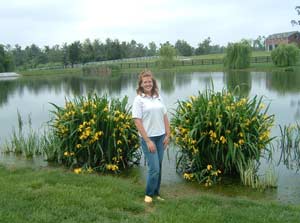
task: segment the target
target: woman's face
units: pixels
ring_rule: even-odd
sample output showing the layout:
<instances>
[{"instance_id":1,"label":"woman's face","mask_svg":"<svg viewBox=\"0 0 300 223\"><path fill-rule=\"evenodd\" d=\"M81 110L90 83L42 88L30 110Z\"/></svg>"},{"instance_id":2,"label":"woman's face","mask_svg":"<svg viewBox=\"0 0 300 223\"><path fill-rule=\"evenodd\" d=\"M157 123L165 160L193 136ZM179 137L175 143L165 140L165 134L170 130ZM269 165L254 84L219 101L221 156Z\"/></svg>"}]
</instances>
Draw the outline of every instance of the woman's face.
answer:
<instances>
[{"instance_id":1,"label":"woman's face","mask_svg":"<svg viewBox=\"0 0 300 223\"><path fill-rule=\"evenodd\" d=\"M153 87L153 82L151 77L143 77L142 80L141 86L144 90L145 95L146 94L150 94L151 96L151 91Z\"/></svg>"}]
</instances>

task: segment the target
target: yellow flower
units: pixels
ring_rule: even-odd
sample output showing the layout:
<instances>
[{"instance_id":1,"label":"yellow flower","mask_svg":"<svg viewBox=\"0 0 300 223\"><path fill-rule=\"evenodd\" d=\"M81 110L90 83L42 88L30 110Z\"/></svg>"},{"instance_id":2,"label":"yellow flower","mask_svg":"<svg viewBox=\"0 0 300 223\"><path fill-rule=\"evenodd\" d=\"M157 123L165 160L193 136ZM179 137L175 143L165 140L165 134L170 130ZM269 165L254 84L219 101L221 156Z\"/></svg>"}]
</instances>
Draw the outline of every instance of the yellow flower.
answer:
<instances>
[{"instance_id":1,"label":"yellow flower","mask_svg":"<svg viewBox=\"0 0 300 223\"><path fill-rule=\"evenodd\" d=\"M82 147L81 144L77 144L76 147L78 149Z\"/></svg>"},{"instance_id":2,"label":"yellow flower","mask_svg":"<svg viewBox=\"0 0 300 223\"><path fill-rule=\"evenodd\" d=\"M183 175L184 179L188 180L192 180L193 178L194 177L192 173L188 174L190 173L184 173Z\"/></svg>"},{"instance_id":3,"label":"yellow flower","mask_svg":"<svg viewBox=\"0 0 300 223\"><path fill-rule=\"evenodd\" d=\"M122 144L122 141L121 140L117 140L117 145Z\"/></svg>"},{"instance_id":4,"label":"yellow flower","mask_svg":"<svg viewBox=\"0 0 300 223\"><path fill-rule=\"evenodd\" d=\"M116 171L119 170L118 166L116 165L112 165L112 171Z\"/></svg>"},{"instance_id":5,"label":"yellow flower","mask_svg":"<svg viewBox=\"0 0 300 223\"><path fill-rule=\"evenodd\" d=\"M211 170L212 169L212 165L207 165L207 170Z\"/></svg>"},{"instance_id":6,"label":"yellow flower","mask_svg":"<svg viewBox=\"0 0 300 223\"><path fill-rule=\"evenodd\" d=\"M246 142L242 139L241 139L237 142L241 145L242 145Z\"/></svg>"},{"instance_id":7,"label":"yellow flower","mask_svg":"<svg viewBox=\"0 0 300 223\"><path fill-rule=\"evenodd\" d=\"M220 139L221 143L224 144L227 142L226 138L223 136L221 136Z\"/></svg>"},{"instance_id":8,"label":"yellow flower","mask_svg":"<svg viewBox=\"0 0 300 223\"><path fill-rule=\"evenodd\" d=\"M190 96L190 98L193 102L196 98L195 96Z\"/></svg>"},{"instance_id":9,"label":"yellow flower","mask_svg":"<svg viewBox=\"0 0 300 223\"><path fill-rule=\"evenodd\" d=\"M217 137L217 135L212 129L211 131L210 129L209 134L212 139Z\"/></svg>"},{"instance_id":10,"label":"yellow flower","mask_svg":"<svg viewBox=\"0 0 300 223\"><path fill-rule=\"evenodd\" d=\"M115 171L119 170L118 166L113 164L107 164L106 167L107 170L110 170Z\"/></svg>"},{"instance_id":11,"label":"yellow flower","mask_svg":"<svg viewBox=\"0 0 300 223\"><path fill-rule=\"evenodd\" d=\"M192 104L188 102L186 105L187 108L191 108L192 106Z\"/></svg>"},{"instance_id":12,"label":"yellow flower","mask_svg":"<svg viewBox=\"0 0 300 223\"><path fill-rule=\"evenodd\" d=\"M265 106L262 102L259 107L259 109L264 109L265 107Z\"/></svg>"},{"instance_id":13,"label":"yellow flower","mask_svg":"<svg viewBox=\"0 0 300 223\"><path fill-rule=\"evenodd\" d=\"M69 156L69 152L65 151L67 152L64 152L64 156Z\"/></svg>"},{"instance_id":14,"label":"yellow flower","mask_svg":"<svg viewBox=\"0 0 300 223\"><path fill-rule=\"evenodd\" d=\"M238 135L241 137L245 136L244 135L241 131Z\"/></svg>"},{"instance_id":15,"label":"yellow flower","mask_svg":"<svg viewBox=\"0 0 300 223\"><path fill-rule=\"evenodd\" d=\"M232 132L230 130L226 130L225 132L226 134L230 134Z\"/></svg>"},{"instance_id":16,"label":"yellow flower","mask_svg":"<svg viewBox=\"0 0 300 223\"><path fill-rule=\"evenodd\" d=\"M83 171L82 170L81 168L75 168L74 171L74 173L79 174Z\"/></svg>"}]
</instances>

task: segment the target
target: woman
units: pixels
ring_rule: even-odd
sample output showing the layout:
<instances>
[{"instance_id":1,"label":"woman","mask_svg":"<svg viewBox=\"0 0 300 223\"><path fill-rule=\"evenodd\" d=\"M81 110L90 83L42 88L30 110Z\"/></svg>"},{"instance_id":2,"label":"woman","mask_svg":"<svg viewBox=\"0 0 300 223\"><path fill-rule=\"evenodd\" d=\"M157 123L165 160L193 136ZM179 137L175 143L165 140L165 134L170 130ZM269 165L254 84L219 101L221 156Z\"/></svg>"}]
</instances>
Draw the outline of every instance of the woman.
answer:
<instances>
[{"instance_id":1,"label":"woman","mask_svg":"<svg viewBox=\"0 0 300 223\"><path fill-rule=\"evenodd\" d=\"M166 149L169 142L170 132L170 128L167 114L167 110L158 92L157 83L150 70L145 70L140 73L139 78L137 91L137 95L134 100L132 110L132 114L136 126L141 137L141 145L148 165L147 182L144 202L151 203L154 197L159 200L163 200L160 196L161 172L164 150Z\"/></svg>"}]
</instances>

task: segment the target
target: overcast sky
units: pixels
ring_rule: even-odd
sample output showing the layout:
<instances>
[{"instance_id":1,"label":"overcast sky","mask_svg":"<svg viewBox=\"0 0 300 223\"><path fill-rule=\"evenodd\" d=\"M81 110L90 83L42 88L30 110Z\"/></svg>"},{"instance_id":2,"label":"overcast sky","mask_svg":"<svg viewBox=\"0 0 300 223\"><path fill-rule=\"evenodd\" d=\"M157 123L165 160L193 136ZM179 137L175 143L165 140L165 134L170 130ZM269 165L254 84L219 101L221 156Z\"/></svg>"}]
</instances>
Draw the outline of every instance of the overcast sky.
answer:
<instances>
[{"instance_id":1,"label":"overcast sky","mask_svg":"<svg viewBox=\"0 0 300 223\"><path fill-rule=\"evenodd\" d=\"M6 44L26 46L34 43L41 47L47 45L52 46L56 44L70 43L77 40L83 41L87 38L93 39L100 39L103 43L106 38L117 39L128 42L133 39L146 45L153 40L157 44L169 41L173 44L179 39L183 39L195 47L207 37L211 37L212 44L226 45L230 42L238 41L243 38L254 39L261 35L267 36L275 33L299 30L300 27L290 25L291 19L300 19L295 10L295 6L300 4L300 0L207 0L23 0L0 0L0 44Z\"/></svg>"}]
</instances>

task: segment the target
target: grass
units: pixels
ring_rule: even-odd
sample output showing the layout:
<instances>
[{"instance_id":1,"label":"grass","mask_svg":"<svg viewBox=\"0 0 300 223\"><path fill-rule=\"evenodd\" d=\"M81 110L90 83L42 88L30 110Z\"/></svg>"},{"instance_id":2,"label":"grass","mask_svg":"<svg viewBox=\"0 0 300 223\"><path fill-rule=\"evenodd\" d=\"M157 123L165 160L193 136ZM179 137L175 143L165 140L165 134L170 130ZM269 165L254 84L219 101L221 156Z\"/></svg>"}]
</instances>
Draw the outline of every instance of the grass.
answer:
<instances>
[{"instance_id":1,"label":"grass","mask_svg":"<svg viewBox=\"0 0 300 223\"><path fill-rule=\"evenodd\" d=\"M144 183L135 178L126 178L118 176L108 176L92 174L88 175L78 175L59 168L48 168L40 169L8 167L0 166L0 192L1 196L0 203L0 218L2 223L35 222L107 222L175 222L207 222L211 223L218 222L299 222L300 214L300 206L283 205L278 203L262 201L258 202L244 198L232 198L204 193L191 193L185 192L175 195L168 193L169 189L165 187L162 193L168 195L165 202L155 202L149 206L143 203Z\"/></svg>"}]
</instances>

